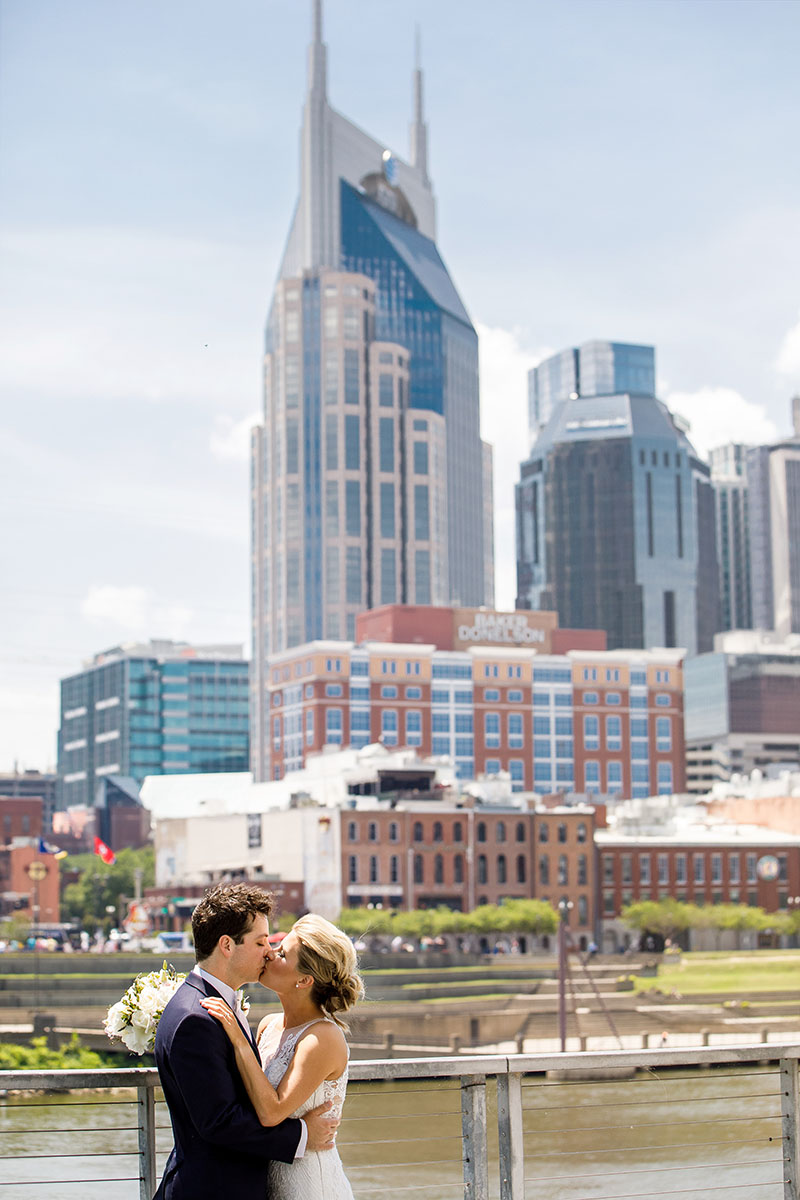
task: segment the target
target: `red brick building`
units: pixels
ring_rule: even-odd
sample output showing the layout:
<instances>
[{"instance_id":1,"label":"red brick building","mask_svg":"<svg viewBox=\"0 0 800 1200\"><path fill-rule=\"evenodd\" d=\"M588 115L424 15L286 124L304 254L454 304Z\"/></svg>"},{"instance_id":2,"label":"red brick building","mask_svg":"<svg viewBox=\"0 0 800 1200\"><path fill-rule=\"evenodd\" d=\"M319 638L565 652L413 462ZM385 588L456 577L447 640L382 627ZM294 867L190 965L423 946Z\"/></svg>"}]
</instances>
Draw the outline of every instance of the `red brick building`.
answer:
<instances>
[{"instance_id":1,"label":"red brick building","mask_svg":"<svg viewBox=\"0 0 800 1200\"><path fill-rule=\"evenodd\" d=\"M341 825L343 906L371 905L408 910L441 906L463 911L513 898L536 898L558 905L562 899L568 902L568 922L579 937L589 941L596 930L595 897L597 893L593 841L597 814L592 807L556 808L537 813L527 808L407 804L397 806L340 810Z\"/></svg>"},{"instance_id":2,"label":"red brick building","mask_svg":"<svg viewBox=\"0 0 800 1200\"><path fill-rule=\"evenodd\" d=\"M308 754L330 747L362 747L371 743L415 749L420 755L450 758L459 780L509 773L514 791L627 797L683 791L685 784L681 651L605 651L603 633L556 629L554 613L475 610L391 606L358 616L356 642L312 642L271 657L268 688L270 779L282 779L287 771L301 769Z\"/></svg>"}]
</instances>

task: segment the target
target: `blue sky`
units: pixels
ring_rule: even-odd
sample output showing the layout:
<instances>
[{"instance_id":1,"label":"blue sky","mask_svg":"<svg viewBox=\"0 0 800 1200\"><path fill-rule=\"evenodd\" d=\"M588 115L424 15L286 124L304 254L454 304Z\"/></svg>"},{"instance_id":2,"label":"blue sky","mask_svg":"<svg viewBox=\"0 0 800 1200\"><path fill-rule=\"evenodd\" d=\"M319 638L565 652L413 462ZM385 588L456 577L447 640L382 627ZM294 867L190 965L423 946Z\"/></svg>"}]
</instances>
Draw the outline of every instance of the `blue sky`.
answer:
<instances>
[{"instance_id":1,"label":"blue sky","mask_svg":"<svg viewBox=\"0 0 800 1200\"><path fill-rule=\"evenodd\" d=\"M0 651L0 765L45 766L54 761L58 680L95 652L123 640L155 636L247 643L249 626L247 429L258 410L263 323L297 188L297 148L311 10L306 0L69 0L3 0L0 10L0 489L3 576ZM789 431L789 396L800 389L800 170L796 148L800 111L796 74L800 5L794 0L494 0L326 0L330 101L403 156L407 148L414 27L421 26L432 174L439 203L439 245L481 335L485 435L496 443L498 602L513 604L513 480L525 436L525 371L546 353L595 337L654 343L662 398L689 418L699 449L733 439L760 441Z\"/></svg>"}]
</instances>

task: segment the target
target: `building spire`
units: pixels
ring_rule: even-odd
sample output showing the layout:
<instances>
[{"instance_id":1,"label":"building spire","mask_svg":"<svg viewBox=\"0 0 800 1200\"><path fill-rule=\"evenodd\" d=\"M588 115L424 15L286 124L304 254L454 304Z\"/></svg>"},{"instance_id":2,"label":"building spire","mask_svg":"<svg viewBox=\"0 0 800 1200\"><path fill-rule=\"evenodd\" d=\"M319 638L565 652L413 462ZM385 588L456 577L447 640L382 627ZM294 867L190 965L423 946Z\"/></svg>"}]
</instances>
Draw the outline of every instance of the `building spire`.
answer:
<instances>
[{"instance_id":1,"label":"building spire","mask_svg":"<svg viewBox=\"0 0 800 1200\"><path fill-rule=\"evenodd\" d=\"M410 163L419 170L424 181L428 183L427 158L427 128L424 118L424 107L423 74L421 64L421 39L419 25L415 30L415 67L413 75L413 109L414 117L410 130Z\"/></svg>"},{"instance_id":2,"label":"building spire","mask_svg":"<svg viewBox=\"0 0 800 1200\"><path fill-rule=\"evenodd\" d=\"M312 39L308 53L308 90L310 95L314 95L319 98L324 98L326 94L326 47L322 38L322 0L312 0Z\"/></svg>"}]
</instances>

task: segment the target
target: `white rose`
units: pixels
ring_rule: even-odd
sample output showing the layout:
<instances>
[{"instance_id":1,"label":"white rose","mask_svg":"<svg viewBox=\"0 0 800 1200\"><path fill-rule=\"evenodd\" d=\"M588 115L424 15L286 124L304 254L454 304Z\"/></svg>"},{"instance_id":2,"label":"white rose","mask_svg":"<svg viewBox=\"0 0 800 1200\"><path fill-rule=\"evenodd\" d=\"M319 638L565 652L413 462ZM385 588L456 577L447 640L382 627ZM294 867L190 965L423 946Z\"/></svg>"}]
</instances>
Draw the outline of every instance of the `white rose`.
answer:
<instances>
[{"instance_id":1,"label":"white rose","mask_svg":"<svg viewBox=\"0 0 800 1200\"><path fill-rule=\"evenodd\" d=\"M122 1040L128 1049L137 1054L141 1055L148 1051L152 1045L150 1033L133 1024L124 1030L121 1036Z\"/></svg>"},{"instance_id":2,"label":"white rose","mask_svg":"<svg viewBox=\"0 0 800 1200\"><path fill-rule=\"evenodd\" d=\"M138 1010L151 1016L154 1014L159 1006L159 996L158 991L150 987L146 987L140 994L137 1006Z\"/></svg>"},{"instance_id":3,"label":"white rose","mask_svg":"<svg viewBox=\"0 0 800 1200\"><path fill-rule=\"evenodd\" d=\"M126 1020L123 1002L119 1001L110 1008L104 1023L106 1031L109 1037L118 1037L126 1026Z\"/></svg>"}]
</instances>

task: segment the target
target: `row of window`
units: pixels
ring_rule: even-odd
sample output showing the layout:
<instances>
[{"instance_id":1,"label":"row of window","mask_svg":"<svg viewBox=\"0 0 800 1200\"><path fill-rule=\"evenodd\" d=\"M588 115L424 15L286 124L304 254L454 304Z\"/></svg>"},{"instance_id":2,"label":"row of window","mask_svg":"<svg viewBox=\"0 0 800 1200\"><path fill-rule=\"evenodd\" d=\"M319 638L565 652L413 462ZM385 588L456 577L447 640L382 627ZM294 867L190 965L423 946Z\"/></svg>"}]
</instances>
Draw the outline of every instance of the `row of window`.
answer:
<instances>
[{"instance_id":1,"label":"row of window","mask_svg":"<svg viewBox=\"0 0 800 1200\"><path fill-rule=\"evenodd\" d=\"M414 885L429 882L436 884L445 884L445 856L437 853L432 860L427 860L419 853L413 856L412 875ZM348 860L348 883L355 884L361 882L380 883L380 861L378 855L370 855L367 864L362 864L356 855L349 855ZM509 865L506 855L500 853L494 863L494 883L504 884L509 882ZM465 884L465 856L457 853L449 861L452 865L452 884ZM490 869L487 854L478 854L476 862L476 883L489 884ZM401 855L391 855L388 864L388 882L394 884L401 883ZM521 885L527 883L527 861L524 855L518 855L514 863L516 882ZM367 869L368 880L359 880L360 869L364 865Z\"/></svg>"},{"instance_id":2,"label":"row of window","mask_svg":"<svg viewBox=\"0 0 800 1200\"><path fill-rule=\"evenodd\" d=\"M673 855L662 853L656 854L656 879L659 884L687 884L690 870L694 884L706 883L707 855L705 851L691 853L680 852ZM741 852L729 852L727 856L727 883L738 886L742 881ZM637 857L639 886L649 886L652 881L652 858L650 853L640 853ZM713 884L723 884L724 856L722 852L712 852L710 856L710 879ZM758 881L758 856L754 851L744 854L746 878L748 885ZM634 854L625 853L620 856L621 862L620 871L622 884L633 883ZM615 879L615 855L603 854L603 878L605 883L613 883ZM778 854L778 881L785 881L787 877L787 858L785 854ZM670 878L670 859L674 862L673 872L674 878Z\"/></svg>"},{"instance_id":3,"label":"row of window","mask_svg":"<svg viewBox=\"0 0 800 1200\"><path fill-rule=\"evenodd\" d=\"M628 705L629 709L647 709L649 705L648 698L646 694L628 696ZM618 692L605 692L602 702L607 706L614 707L622 705L622 695ZM582 696L583 705L592 706L599 705L601 701L600 693L593 691L583 691ZM655 698L655 705L659 707L669 707L672 703L672 696L668 693L656 693Z\"/></svg>"},{"instance_id":4,"label":"row of window","mask_svg":"<svg viewBox=\"0 0 800 1200\"><path fill-rule=\"evenodd\" d=\"M419 844L430 838L434 843L443 842L445 834L444 823L438 820L433 823L432 830L426 832L423 821L414 821L411 839ZM464 823L457 819L447 831L449 840L457 844L464 841ZM508 841L509 831L505 821L500 820L494 823L494 838L497 843ZM538 842L549 843L551 826L549 821L537 821L536 827ZM377 842L381 839L379 822L370 820L366 826L366 841ZM489 827L485 821L478 821L475 826L475 836L478 843L488 842ZM347 828L347 841L358 842L361 836L361 828L358 822L349 820ZM568 842L568 826L564 821L555 824L555 839L562 845ZM581 844L586 843L588 836L587 822L581 821L575 824L575 840ZM527 835L526 822L519 821L514 824L514 839L519 843L525 842ZM391 843L400 841L400 824L393 820L388 827L388 839Z\"/></svg>"}]
</instances>

